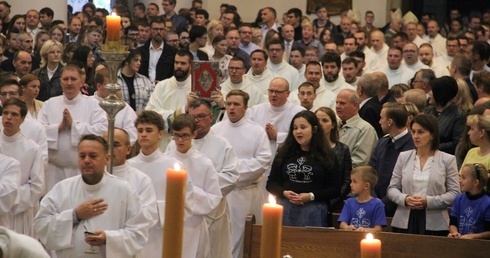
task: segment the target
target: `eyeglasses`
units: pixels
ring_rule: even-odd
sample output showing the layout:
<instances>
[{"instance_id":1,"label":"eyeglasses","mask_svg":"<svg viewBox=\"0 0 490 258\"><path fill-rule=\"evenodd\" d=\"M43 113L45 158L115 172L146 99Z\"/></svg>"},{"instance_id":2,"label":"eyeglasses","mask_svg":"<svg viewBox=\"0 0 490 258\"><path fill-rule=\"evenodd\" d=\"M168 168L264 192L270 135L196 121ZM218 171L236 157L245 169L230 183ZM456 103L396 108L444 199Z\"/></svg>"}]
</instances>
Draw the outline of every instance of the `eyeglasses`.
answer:
<instances>
[{"instance_id":1,"label":"eyeglasses","mask_svg":"<svg viewBox=\"0 0 490 258\"><path fill-rule=\"evenodd\" d=\"M17 92L2 92L1 91L0 96L5 97L9 96L14 97L19 96L19 93Z\"/></svg>"},{"instance_id":2,"label":"eyeglasses","mask_svg":"<svg viewBox=\"0 0 490 258\"><path fill-rule=\"evenodd\" d=\"M480 180L481 177L480 172L479 164L477 163L475 163L474 166L476 177L477 180Z\"/></svg>"},{"instance_id":3,"label":"eyeglasses","mask_svg":"<svg viewBox=\"0 0 490 258\"><path fill-rule=\"evenodd\" d=\"M278 52L283 50L280 48L276 49L268 49L269 52Z\"/></svg>"},{"instance_id":4,"label":"eyeglasses","mask_svg":"<svg viewBox=\"0 0 490 258\"><path fill-rule=\"evenodd\" d=\"M241 67L229 67L228 70L233 71L238 71L244 69Z\"/></svg>"},{"instance_id":5,"label":"eyeglasses","mask_svg":"<svg viewBox=\"0 0 490 258\"><path fill-rule=\"evenodd\" d=\"M180 139L185 141L186 140L190 139L191 135L192 134L186 134L188 133L182 134L173 133L172 138L174 140L178 140Z\"/></svg>"},{"instance_id":6,"label":"eyeglasses","mask_svg":"<svg viewBox=\"0 0 490 258\"><path fill-rule=\"evenodd\" d=\"M211 115L212 114L205 114L207 115L202 114L201 115L195 116L194 117L195 121L201 121L205 119L207 117Z\"/></svg>"},{"instance_id":7,"label":"eyeglasses","mask_svg":"<svg viewBox=\"0 0 490 258\"><path fill-rule=\"evenodd\" d=\"M267 90L269 94L273 95L276 94L274 95L279 95L283 93L288 92L288 90L279 91L275 90L267 89L269 90Z\"/></svg>"}]
</instances>

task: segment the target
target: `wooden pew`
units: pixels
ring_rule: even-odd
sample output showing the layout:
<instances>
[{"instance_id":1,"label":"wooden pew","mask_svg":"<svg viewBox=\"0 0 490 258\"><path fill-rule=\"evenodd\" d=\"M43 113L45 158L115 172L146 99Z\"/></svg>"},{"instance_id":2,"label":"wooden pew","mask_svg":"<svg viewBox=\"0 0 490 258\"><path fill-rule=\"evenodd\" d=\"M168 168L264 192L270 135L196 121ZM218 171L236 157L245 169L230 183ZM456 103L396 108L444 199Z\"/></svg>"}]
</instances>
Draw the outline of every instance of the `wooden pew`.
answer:
<instances>
[{"instance_id":1,"label":"wooden pew","mask_svg":"<svg viewBox=\"0 0 490 258\"><path fill-rule=\"evenodd\" d=\"M375 238L382 240L382 258L392 257L401 258L407 257L448 258L452 257L457 258L466 257L470 258L489 257L490 241L484 240L469 240L430 236L402 234L383 232L375 234ZM360 257L360 241L365 238L366 233L322 228L283 227L282 232L282 255L288 254L295 258L322 258L326 257L331 258L343 258ZM260 249L261 225L255 225L255 219L250 215L246 222L244 248L244 258L256 258L260 257Z\"/></svg>"}]
</instances>

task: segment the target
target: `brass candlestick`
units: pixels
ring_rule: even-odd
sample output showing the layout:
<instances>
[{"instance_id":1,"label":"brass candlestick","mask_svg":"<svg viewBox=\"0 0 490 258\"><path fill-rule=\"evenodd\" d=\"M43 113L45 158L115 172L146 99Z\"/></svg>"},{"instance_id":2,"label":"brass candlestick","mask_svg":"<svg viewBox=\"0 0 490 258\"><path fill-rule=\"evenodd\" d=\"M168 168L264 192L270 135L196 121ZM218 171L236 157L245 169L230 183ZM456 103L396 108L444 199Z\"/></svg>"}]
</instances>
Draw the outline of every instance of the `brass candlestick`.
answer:
<instances>
[{"instance_id":1,"label":"brass candlestick","mask_svg":"<svg viewBox=\"0 0 490 258\"><path fill-rule=\"evenodd\" d=\"M119 99L116 94L121 88L117 81L117 75L119 64L127 57L129 53L125 47L118 42L108 42L107 44L102 46L99 55L109 64L110 83L105 85L105 89L109 92L109 96L107 97L99 103L100 107L108 114L108 119L109 123L108 128L108 141L110 157L108 168L108 173L113 174L113 155L114 141L115 119L116 114L126 106L125 102Z\"/></svg>"}]
</instances>

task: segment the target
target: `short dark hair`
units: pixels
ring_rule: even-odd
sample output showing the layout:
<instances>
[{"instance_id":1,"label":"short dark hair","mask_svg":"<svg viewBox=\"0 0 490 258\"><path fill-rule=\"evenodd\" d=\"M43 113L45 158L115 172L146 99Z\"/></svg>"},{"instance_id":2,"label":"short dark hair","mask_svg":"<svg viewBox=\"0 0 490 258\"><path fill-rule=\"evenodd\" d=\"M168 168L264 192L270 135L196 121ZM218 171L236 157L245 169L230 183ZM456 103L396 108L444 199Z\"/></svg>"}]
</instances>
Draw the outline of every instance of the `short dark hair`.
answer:
<instances>
[{"instance_id":1,"label":"short dark hair","mask_svg":"<svg viewBox=\"0 0 490 258\"><path fill-rule=\"evenodd\" d=\"M230 63L232 61L238 61L242 63L243 68L245 68L245 62L243 58L239 56L236 56L232 57L228 63Z\"/></svg>"},{"instance_id":2,"label":"short dark hair","mask_svg":"<svg viewBox=\"0 0 490 258\"><path fill-rule=\"evenodd\" d=\"M40 9L39 13L42 14L44 14L48 16L49 17L53 18L54 16L54 12L51 8L47 7L43 7L45 8Z\"/></svg>"},{"instance_id":3,"label":"short dark hair","mask_svg":"<svg viewBox=\"0 0 490 258\"><path fill-rule=\"evenodd\" d=\"M409 39L408 35L404 32L398 32L394 34L392 38L393 39L399 37L404 41L408 42L409 40Z\"/></svg>"},{"instance_id":4,"label":"short dark hair","mask_svg":"<svg viewBox=\"0 0 490 258\"><path fill-rule=\"evenodd\" d=\"M164 24L166 28L166 25L165 20L160 16L156 16L158 17L154 17L151 19L149 24L150 26L151 27L153 23L155 23ZM142 25L144 24L139 24Z\"/></svg>"},{"instance_id":5,"label":"short dark hair","mask_svg":"<svg viewBox=\"0 0 490 258\"><path fill-rule=\"evenodd\" d=\"M62 75L64 71L73 70L77 71L77 72L81 78L82 74L83 76L83 72L82 69L78 66L74 64L73 64L70 63L65 66L61 68L61 70L60 74ZM72 60L75 61L77 60Z\"/></svg>"},{"instance_id":6,"label":"short dark hair","mask_svg":"<svg viewBox=\"0 0 490 258\"><path fill-rule=\"evenodd\" d=\"M265 59L266 62L268 59L268 55L266 51L262 49L257 49L253 51L252 51L250 55L250 57L255 53L262 53Z\"/></svg>"},{"instance_id":7,"label":"short dark hair","mask_svg":"<svg viewBox=\"0 0 490 258\"><path fill-rule=\"evenodd\" d=\"M415 117L411 122L410 127L412 128L414 123L420 124L419 125L430 133L432 137L431 150L434 151L439 149L440 140L439 138L439 134L438 123L437 119L433 116L425 114L420 114Z\"/></svg>"},{"instance_id":8,"label":"short dark hair","mask_svg":"<svg viewBox=\"0 0 490 258\"><path fill-rule=\"evenodd\" d=\"M483 41L475 41L473 45L472 52L473 54L477 54L479 55L479 59L485 61L489 58L490 54L490 47L488 43Z\"/></svg>"},{"instance_id":9,"label":"short dark hair","mask_svg":"<svg viewBox=\"0 0 490 258\"><path fill-rule=\"evenodd\" d=\"M195 42L197 38L204 36L202 35L207 35L207 29L203 26L199 26L195 25L197 26L192 26L192 27L189 32L189 36L190 42Z\"/></svg>"},{"instance_id":10,"label":"short dark hair","mask_svg":"<svg viewBox=\"0 0 490 258\"><path fill-rule=\"evenodd\" d=\"M195 12L196 17L198 15L203 15L206 20L210 19L209 18L209 13L204 9L197 9Z\"/></svg>"},{"instance_id":11,"label":"short dark hair","mask_svg":"<svg viewBox=\"0 0 490 258\"><path fill-rule=\"evenodd\" d=\"M355 61L355 59L351 57L349 57L345 58L342 62L342 64L354 64L356 68L358 67L358 63L356 59Z\"/></svg>"},{"instance_id":12,"label":"short dark hair","mask_svg":"<svg viewBox=\"0 0 490 258\"><path fill-rule=\"evenodd\" d=\"M297 17L302 17L302 11L298 8L292 8L288 10L287 14L294 14L296 18Z\"/></svg>"},{"instance_id":13,"label":"short dark hair","mask_svg":"<svg viewBox=\"0 0 490 258\"><path fill-rule=\"evenodd\" d=\"M196 123L194 117L188 114L179 114L175 119L172 124L172 130L175 131L179 131L185 128L189 128L193 134L194 131L195 133L196 127Z\"/></svg>"},{"instance_id":14,"label":"short dark hair","mask_svg":"<svg viewBox=\"0 0 490 258\"><path fill-rule=\"evenodd\" d=\"M95 141L99 143L103 146L104 153L107 154L109 150L109 146L107 142L103 137L93 134L86 134L81 137L79 141L78 146L84 141Z\"/></svg>"},{"instance_id":15,"label":"short dark hair","mask_svg":"<svg viewBox=\"0 0 490 258\"><path fill-rule=\"evenodd\" d=\"M321 61L322 65L324 65L327 63L336 63L337 67L340 68L341 66L341 59L339 55L337 53L333 52L327 52L322 56Z\"/></svg>"},{"instance_id":16,"label":"short dark hair","mask_svg":"<svg viewBox=\"0 0 490 258\"><path fill-rule=\"evenodd\" d=\"M200 107L202 105L206 106L211 112L212 108L212 104L207 100L202 98L198 98L190 102L188 107L193 109Z\"/></svg>"},{"instance_id":17,"label":"short dark hair","mask_svg":"<svg viewBox=\"0 0 490 258\"><path fill-rule=\"evenodd\" d=\"M305 55L305 49L301 47L297 46L296 46L292 48L290 52L297 51L299 51L302 57L306 56Z\"/></svg>"},{"instance_id":18,"label":"short dark hair","mask_svg":"<svg viewBox=\"0 0 490 258\"><path fill-rule=\"evenodd\" d=\"M189 63L191 63L192 62L194 58L192 54L189 50L185 49L180 49L176 52L176 56L184 57L185 56L189 58Z\"/></svg>"},{"instance_id":19,"label":"short dark hair","mask_svg":"<svg viewBox=\"0 0 490 258\"><path fill-rule=\"evenodd\" d=\"M144 3L140 2L136 3L133 5L133 8L137 8L136 7L141 10L145 11L146 8Z\"/></svg>"},{"instance_id":20,"label":"short dark hair","mask_svg":"<svg viewBox=\"0 0 490 258\"><path fill-rule=\"evenodd\" d=\"M452 60L451 64L458 69L458 72L465 76L469 76L471 72L471 60L464 54L457 54L453 57L453 62Z\"/></svg>"},{"instance_id":21,"label":"short dark hair","mask_svg":"<svg viewBox=\"0 0 490 258\"><path fill-rule=\"evenodd\" d=\"M0 91L3 87L7 86L11 86L14 85L18 87L18 92L19 96L22 96L22 90L21 86L17 80L13 79L5 79L0 81Z\"/></svg>"},{"instance_id":22,"label":"short dark hair","mask_svg":"<svg viewBox=\"0 0 490 258\"><path fill-rule=\"evenodd\" d=\"M25 118L27 114L28 110L27 106L25 102L18 98L11 98L2 103L3 109L10 105L16 106L20 108L20 114L22 118Z\"/></svg>"},{"instance_id":23,"label":"short dark hair","mask_svg":"<svg viewBox=\"0 0 490 258\"><path fill-rule=\"evenodd\" d=\"M284 41L280 39L277 39L273 38L268 44L266 47L267 51L268 50L270 45L274 44L278 44L280 45L282 50L286 49L285 48L284 43Z\"/></svg>"},{"instance_id":24,"label":"short dark hair","mask_svg":"<svg viewBox=\"0 0 490 258\"><path fill-rule=\"evenodd\" d=\"M490 93L490 72L484 71L480 71L482 72L475 73L473 76L473 83L475 86L475 87L479 88L481 87L486 94Z\"/></svg>"},{"instance_id":25,"label":"short dark hair","mask_svg":"<svg viewBox=\"0 0 490 258\"><path fill-rule=\"evenodd\" d=\"M313 87L313 90L315 94L316 92L316 88L312 83L308 82L304 82L300 84L298 88L298 93L302 87Z\"/></svg>"},{"instance_id":26,"label":"short dark hair","mask_svg":"<svg viewBox=\"0 0 490 258\"><path fill-rule=\"evenodd\" d=\"M135 121L135 127L136 127L140 124L148 124L155 125L159 131L164 131L165 129L165 123L161 115L153 111L147 110L145 110L140 113Z\"/></svg>"},{"instance_id":27,"label":"short dark hair","mask_svg":"<svg viewBox=\"0 0 490 258\"><path fill-rule=\"evenodd\" d=\"M354 57L362 58L363 62L365 59L365 55L363 51L359 50L356 50L352 52L349 55L349 57L355 58Z\"/></svg>"}]
</instances>

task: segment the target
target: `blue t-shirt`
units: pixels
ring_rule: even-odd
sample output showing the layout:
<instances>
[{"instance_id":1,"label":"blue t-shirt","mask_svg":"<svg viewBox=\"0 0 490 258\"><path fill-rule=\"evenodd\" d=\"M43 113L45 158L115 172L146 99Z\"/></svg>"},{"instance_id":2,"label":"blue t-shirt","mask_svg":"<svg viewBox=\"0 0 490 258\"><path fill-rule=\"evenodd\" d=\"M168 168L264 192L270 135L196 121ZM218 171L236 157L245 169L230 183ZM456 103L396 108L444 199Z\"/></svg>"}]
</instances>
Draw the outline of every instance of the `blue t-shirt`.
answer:
<instances>
[{"instance_id":1,"label":"blue t-shirt","mask_svg":"<svg viewBox=\"0 0 490 258\"><path fill-rule=\"evenodd\" d=\"M480 233L485 231L484 224L485 226L485 221L490 221L490 197L485 194L479 198L473 200L469 199L465 192L457 195L454 201L453 205L451 209L451 217L457 218L458 222L458 232L463 235L467 234Z\"/></svg>"},{"instance_id":2,"label":"blue t-shirt","mask_svg":"<svg viewBox=\"0 0 490 258\"><path fill-rule=\"evenodd\" d=\"M361 227L366 228L373 228L377 225L384 227L387 226L384 205L380 199L376 198L371 198L368 202L362 203L357 201L356 197L346 199L346 202L339 217L338 222L344 222L357 228Z\"/></svg>"}]
</instances>

